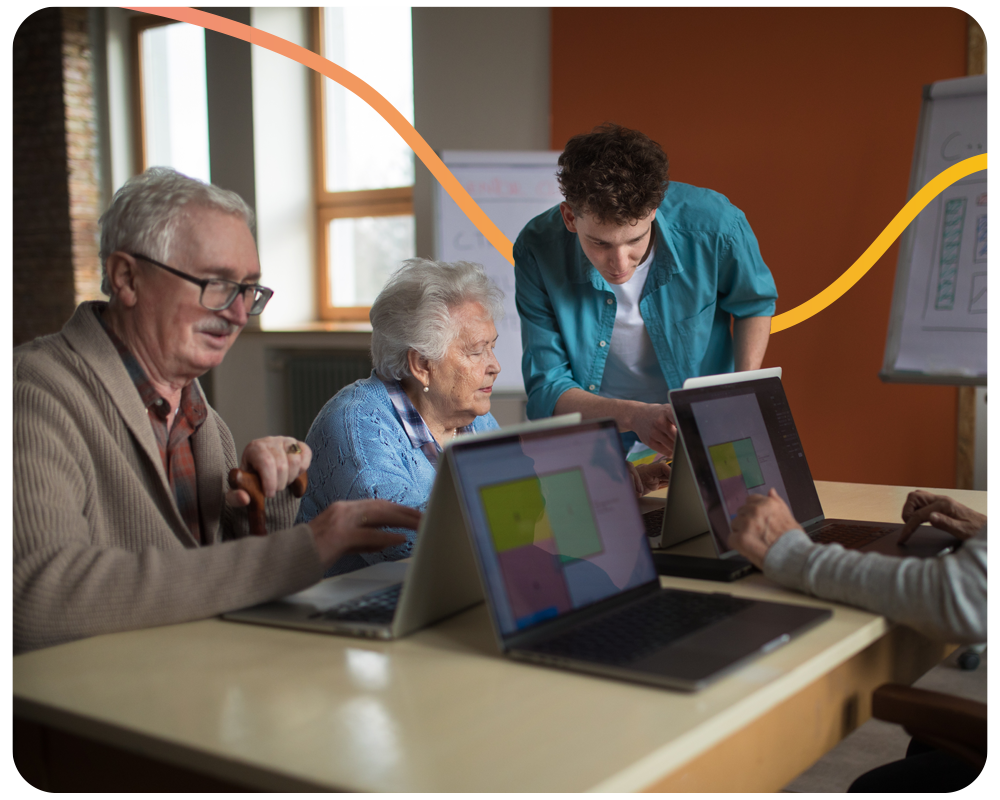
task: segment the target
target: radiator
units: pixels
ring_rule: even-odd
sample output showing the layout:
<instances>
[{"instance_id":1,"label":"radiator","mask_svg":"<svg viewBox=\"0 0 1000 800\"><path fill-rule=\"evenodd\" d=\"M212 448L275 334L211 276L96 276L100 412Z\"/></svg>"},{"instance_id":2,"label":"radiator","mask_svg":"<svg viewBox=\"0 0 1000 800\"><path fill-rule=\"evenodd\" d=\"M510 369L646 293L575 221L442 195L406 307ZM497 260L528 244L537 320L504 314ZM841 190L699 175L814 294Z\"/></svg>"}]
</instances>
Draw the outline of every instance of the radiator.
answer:
<instances>
[{"instance_id":1,"label":"radiator","mask_svg":"<svg viewBox=\"0 0 1000 800\"><path fill-rule=\"evenodd\" d=\"M358 379L369 377L373 368L368 351L311 351L283 351L280 357L284 365L285 405L288 434L300 440L304 439L312 422L324 404L342 388Z\"/></svg>"}]
</instances>

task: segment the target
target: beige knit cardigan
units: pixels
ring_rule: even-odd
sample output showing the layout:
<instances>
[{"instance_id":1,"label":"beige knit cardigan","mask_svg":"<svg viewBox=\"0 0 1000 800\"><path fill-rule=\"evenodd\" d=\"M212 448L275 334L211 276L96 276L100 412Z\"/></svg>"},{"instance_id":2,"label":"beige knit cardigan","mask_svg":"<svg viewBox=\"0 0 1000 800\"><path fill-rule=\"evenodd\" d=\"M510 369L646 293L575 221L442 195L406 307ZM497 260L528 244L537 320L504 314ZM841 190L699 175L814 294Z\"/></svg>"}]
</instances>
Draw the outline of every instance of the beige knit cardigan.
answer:
<instances>
[{"instance_id":1,"label":"beige knit cardigan","mask_svg":"<svg viewBox=\"0 0 1000 800\"><path fill-rule=\"evenodd\" d=\"M167 479L147 413L121 359L95 315L95 303L83 303L62 331L13 350L13 633L15 653L100 634L204 618L303 589L322 578L322 566L308 526L291 526L298 502L288 498L268 503L268 537L246 537L246 514L224 505L228 470L238 462L231 433L213 408L192 440L205 545L199 546L182 520Z\"/></svg>"}]
</instances>

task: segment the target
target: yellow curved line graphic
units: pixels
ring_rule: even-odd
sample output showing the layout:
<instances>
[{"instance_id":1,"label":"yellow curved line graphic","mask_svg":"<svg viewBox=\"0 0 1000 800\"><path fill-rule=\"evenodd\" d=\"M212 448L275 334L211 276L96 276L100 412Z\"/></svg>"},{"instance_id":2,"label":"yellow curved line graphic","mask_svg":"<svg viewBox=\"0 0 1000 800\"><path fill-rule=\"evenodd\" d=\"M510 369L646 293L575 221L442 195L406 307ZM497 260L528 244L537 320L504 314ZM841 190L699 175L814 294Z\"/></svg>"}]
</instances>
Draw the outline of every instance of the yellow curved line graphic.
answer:
<instances>
[{"instance_id":1,"label":"yellow curved line graphic","mask_svg":"<svg viewBox=\"0 0 1000 800\"><path fill-rule=\"evenodd\" d=\"M868 271L924 207L949 186L970 174L987 169L987 154L983 153L964 160L946 169L931 180L913 196L854 264L825 289L804 303L786 312L772 318L771 330L773 334L791 327L818 313L840 298L845 293Z\"/></svg>"},{"instance_id":2,"label":"yellow curved line graphic","mask_svg":"<svg viewBox=\"0 0 1000 800\"><path fill-rule=\"evenodd\" d=\"M402 137L460 208L498 252L513 266L512 244L472 198L423 138L393 105L372 87L350 72L313 52L274 35L228 19L187 7L124 7L134 10L195 25L237 38L291 59L337 82L366 102Z\"/></svg>"},{"instance_id":3,"label":"yellow curved line graphic","mask_svg":"<svg viewBox=\"0 0 1000 800\"><path fill-rule=\"evenodd\" d=\"M195 25L234 37L289 58L337 82L366 102L403 138L475 226L508 262L513 265L512 244L478 205L411 124L375 89L345 69L314 53L279 37L240 23L188 7L124 7L134 10ZM917 192L855 263L828 287L806 302L772 319L771 334L790 328L820 312L841 297L867 272L923 208L947 187L968 175L987 168L987 153L962 161L943 171Z\"/></svg>"}]
</instances>

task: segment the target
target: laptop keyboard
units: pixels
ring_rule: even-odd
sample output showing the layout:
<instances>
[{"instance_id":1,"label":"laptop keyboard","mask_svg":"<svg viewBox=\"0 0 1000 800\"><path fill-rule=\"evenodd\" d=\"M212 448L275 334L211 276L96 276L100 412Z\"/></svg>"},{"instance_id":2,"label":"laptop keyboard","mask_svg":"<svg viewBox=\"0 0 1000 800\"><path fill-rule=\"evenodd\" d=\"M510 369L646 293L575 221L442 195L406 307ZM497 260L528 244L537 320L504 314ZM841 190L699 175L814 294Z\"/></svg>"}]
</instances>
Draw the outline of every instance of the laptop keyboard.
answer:
<instances>
[{"instance_id":1,"label":"laptop keyboard","mask_svg":"<svg viewBox=\"0 0 1000 800\"><path fill-rule=\"evenodd\" d=\"M647 512L642 515L643 520L647 537L659 537L662 531L662 526L666 508L667 507L663 506Z\"/></svg>"},{"instance_id":2,"label":"laptop keyboard","mask_svg":"<svg viewBox=\"0 0 1000 800\"><path fill-rule=\"evenodd\" d=\"M898 526L888 524L882 527L877 527L843 524L834 524L807 534L814 543L821 544L838 543L847 549L859 549L896 530Z\"/></svg>"},{"instance_id":3,"label":"laptop keyboard","mask_svg":"<svg viewBox=\"0 0 1000 800\"><path fill-rule=\"evenodd\" d=\"M751 605L753 601L722 594L703 594L664 589L643 602L631 605L607 614L543 642L530 645L526 649L540 654L617 665L630 664L654 652L665 645L711 624L731 616Z\"/></svg>"},{"instance_id":4,"label":"laptop keyboard","mask_svg":"<svg viewBox=\"0 0 1000 800\"><path fill-rule=\"evenodd\" d=\"M392 622L403 584L399 583L361 596L352 600L337 605L327 610L309 615L313 619L319 618L337 621L370 623L377 624L388 624Z\"/></svg>"}]
</instances>

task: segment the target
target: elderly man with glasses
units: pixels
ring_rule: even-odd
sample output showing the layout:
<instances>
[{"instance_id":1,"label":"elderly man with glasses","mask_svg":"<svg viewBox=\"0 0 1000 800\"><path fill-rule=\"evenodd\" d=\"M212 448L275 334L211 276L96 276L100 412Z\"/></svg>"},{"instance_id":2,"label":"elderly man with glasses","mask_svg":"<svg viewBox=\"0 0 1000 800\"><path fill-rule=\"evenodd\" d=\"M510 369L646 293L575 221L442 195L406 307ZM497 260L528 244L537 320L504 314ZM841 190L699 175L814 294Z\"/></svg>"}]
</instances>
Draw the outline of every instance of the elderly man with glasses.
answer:
<instances>
[{"instance_id":1,"label":"elderly man with glasses","mask_svg":"<svg viewBox=\"0 0 1000 800\"><path fill-rule=\"evenodd\" d=\"M260 314L273 292L259 284L260 266L251 229L253 213L237 195L162 168L153 168L124 184L101 220L102 287L110 301L82 303L61 332L14 349L14 510L14 653L93 635L202 618L300 590L321 579L324 569L348 553L374 551L406 541L381 526L412 528L420 521L418 512L380 500L335 503L308 523L292 526L298 504L285 490L310 464L309 447L288 437L269 437L249 443L238 465L258 472L266 500L268 537L247 537L249 494L228 487L228 472L238 464L233 438L222 420L206 401L196 378L221 362L250 315Z\"/></svg>"}]
</instances>

